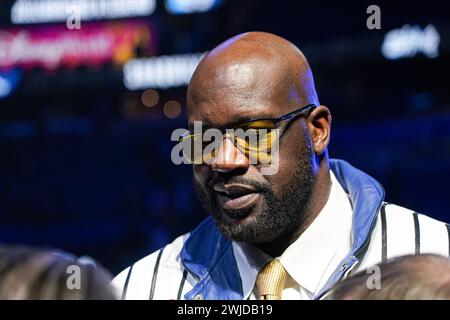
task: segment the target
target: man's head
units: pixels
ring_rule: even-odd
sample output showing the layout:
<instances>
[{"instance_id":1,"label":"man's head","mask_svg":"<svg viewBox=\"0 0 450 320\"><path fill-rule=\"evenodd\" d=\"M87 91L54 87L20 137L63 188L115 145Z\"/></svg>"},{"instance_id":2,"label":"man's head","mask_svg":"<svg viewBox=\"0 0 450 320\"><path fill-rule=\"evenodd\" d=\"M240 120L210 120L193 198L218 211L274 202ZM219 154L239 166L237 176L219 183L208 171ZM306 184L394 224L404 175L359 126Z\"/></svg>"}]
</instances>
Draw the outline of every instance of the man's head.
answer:
<instances>
[{"instance_id":1,"label":"man's head","mask_svg":"<svg viewBox=\"0 0 450 320\"><path fill-rule=\"evenodd\" d=\"M214 161L210 164L194 165L193 170L196 191L205 208L211 212L222 232L231 239L258 244L269 243L293 233L307 219L306 210L313 198L312 193L316 178L323 161L327 161L326 149L328 144L331 117L327 108L319 105L311 70L305 57L292 43L275 35L259 32L250 32L231 38L208 53L199 64L188 87L187 102L190 127L196 121L201 121L205 127L222 129L232 128L247 121L264 118L277 118L309 104L314 104L319 107L290 121L282 121L279 126L281 137L279 147L279 169L275 175L262 175L260 165L251 165L246 157L235 157L240 152L226 136L216 158L226 161Z\"/></svg>"},{"instance_id":2,"label":"man's head","mask_svg":"<svg viewBox=\"0 0 450 320\"><path fill-rule=\"evenodd\" d=\"M424 255L404 256L393 259L379 265L379 282L380 286L377 288L371 285L375 273L362 271L337 284L333 289L327 299L340 300L437 300L450 300L450 260L446 257L430 254L422 254Z\"/></svg>"}]
</instances>

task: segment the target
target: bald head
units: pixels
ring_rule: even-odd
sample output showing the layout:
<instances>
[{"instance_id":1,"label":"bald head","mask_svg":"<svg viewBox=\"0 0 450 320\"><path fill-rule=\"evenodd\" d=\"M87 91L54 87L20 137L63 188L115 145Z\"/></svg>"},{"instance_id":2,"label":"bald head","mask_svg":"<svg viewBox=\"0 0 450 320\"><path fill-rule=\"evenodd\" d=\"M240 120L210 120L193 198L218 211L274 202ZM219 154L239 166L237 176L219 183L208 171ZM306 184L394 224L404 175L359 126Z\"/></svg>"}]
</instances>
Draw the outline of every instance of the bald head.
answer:
<instances>
[{"instance_id":1,"label":"bald head","mask_svg":"<svg viewBox=\"0 0 450 320\"><path fill-rule=\"evenodd\" d=\"M311 70L305 57L292 43L275 35L259 32L251 32L236 36L221 44L206 55L199 64L189 84L187 97L188 115L191 131L195 131L196 123L201 122L203 128L230 129L247 125L253 121L253 129L272 129L270 122L279 132L280 147L278 151L270 149L271 158L277 168L276 173L265 175L263 163L251 163L235 140L226 138L230 133L224 135L210 165L204 163L193 166L194 183L198 196L206 210L212 213L222 233L231 239L256 244L264 251L273 256L280 255L322 208L327 199L330 183L326 149L328 144L331 117L328 108L319 105ZM292 117L279 118L313 103L315 108ZM234 194L221 193L221 187L235 190ZM256 125L254 120L273 119Z\"/></svg>"},{"instance_id":2,"label":"bald head","mask_svg":"<svg viewBox=\"0 0 450 320\"><path fill-rule=\"evenodd\" d=\"M232 100L239 113L245 112L246 107L255 108L257 103L264 103L265 99L278 99L278 114L289 112L300 106L308 104L319 104L310 67L305 57L297 47L287 40L272 34L260 32L249 32L234 37L221 44L208 53L199 64L188 87L188 106L190 110L207 101L210 105L219 104L224 98Z\"/></svg>"}]
</instances>

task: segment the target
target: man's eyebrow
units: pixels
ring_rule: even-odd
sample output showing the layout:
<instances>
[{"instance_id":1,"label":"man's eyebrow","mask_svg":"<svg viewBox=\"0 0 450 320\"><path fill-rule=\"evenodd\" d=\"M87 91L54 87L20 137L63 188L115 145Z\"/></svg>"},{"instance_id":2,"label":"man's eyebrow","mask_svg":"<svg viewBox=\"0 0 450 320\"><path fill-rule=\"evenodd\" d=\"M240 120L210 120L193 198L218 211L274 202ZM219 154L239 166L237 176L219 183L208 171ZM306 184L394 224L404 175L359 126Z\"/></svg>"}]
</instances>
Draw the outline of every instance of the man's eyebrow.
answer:
<instances>
[{"instance_id":1,"label":"man's eyebrow","mask_svg":"<svg viewBox=\"0 0 450 320\"><path fill-rule=\"evenodd\" d=\"M232 128L240 125L249 122L262 119L272 119L273 117L266 115L253 116L243 115L244 116L239 116L228 122L222 125L218 126L214 126L206 122L202 122L202 130L205 130L211 128L216 128L221 130L230 129ZM189 130L192 131L194 130L194 126L193 123L189 123Z\"/></svg>"},{"instance_id":2,"label":"man's eyebrow","mask_svg":"<svg viewBox=\"0 0 450 320\"><path fill-rule=\"evenodd\" d=\"M229 129L246 123L259 120L270 119L275 119L277 118L272 115L268 114L261 114L257 115L247 115L239 116L235 118L224 126L225 129Z\"/></svg>"},{"instance_id":3,"label":"man's eyebrow","mask_svg":"<svg viewBox=\"0 0 450 320\"><path fill-rule=\"evenodd\" d=\"M222 127L224 128L222 129L230 129L232 128L246 123L252 121L259 119L261 119L261 117L244 116L240 116L235 118Z\"/></svg>"},{"instance_id":4,"label":"man's eyebrow","mask_svg":"<svg viewBox=\"0 0 450 320\"><path fill-rule=\"evenodd\" d=\"M194 121L197 122L201 122L201 126L202 130L204 130L212 127L208 122L200 121ZM190 122L188 125L189 131L193 132L194 130L194 123Z\"/></svg>"}]
</instances>

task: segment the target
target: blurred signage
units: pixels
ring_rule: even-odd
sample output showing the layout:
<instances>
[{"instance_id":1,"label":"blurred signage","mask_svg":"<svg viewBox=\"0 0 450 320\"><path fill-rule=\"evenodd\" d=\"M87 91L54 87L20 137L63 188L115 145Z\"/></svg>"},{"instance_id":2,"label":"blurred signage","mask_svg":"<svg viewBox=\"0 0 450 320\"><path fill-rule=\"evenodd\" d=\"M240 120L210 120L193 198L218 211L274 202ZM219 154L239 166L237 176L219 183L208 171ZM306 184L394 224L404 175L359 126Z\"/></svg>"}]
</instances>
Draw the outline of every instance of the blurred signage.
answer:
<instances>
[{"instance_id":1,"label":"blurred signage","mask_svg":"<svg viewBox=\"0 0 450 320\"><path fill-rule=\"evenodd\" d=\"M439 56L440 35L436 28L431 23L423 29L419 26L415 25L405 25L401 28L390 31L385 35L382 45L381 50L384 57L391 60L403 58L413 57L421 53L429 58L435 58Z\"/></svg>"},{"instance_id":2,"label":"blurred signage","mask_svg":"<svg viewBox=\"0 0 450 320\"><path fill-rule=\"evenodd\" d=\"M222 3L222 0L165 0L165 6L168 12L172 14L182 14L201 13L209 11L215 8Z\"/></svg>"},{"instance_id":3,"label":"blurred signage","mask_svg":"<svg viewBox=\"0 0 450 320\"><path fill-rule=\"evenodd\" d=\"M73 11L79 12L81 21L85 21L105 19L112 19L143 16L151 15L155 11L156 5L156 0L16 0L11 9L11 22L15 24L26 24L56 22L63 22L67 20Z\"/></svg>"},{"instance_id":4,"label":"blurred signage","mask_svg":"<svg viewBox=\"0 0 450 320\"><path fill-rule=\"evenodd\" d=\"M21 28L12 28L0 29L0 70L8 69L19 66L23 69L27 69L35 67L41 67L47 70L53 70L61 66L74 67L82 65L98 66L108 62L112 62L121 65L127 60L135 56L137 47L151 53L154 49L154 43L150 28L146 21L135 20L131 21L101 22L86 23L81 30L70 30L63 25L36 26Z\"/></svg>"},{"instance_id":5,"label":"blurred signage","mask_svg":"<svg viewBox=\"0 0 450 320\"><path fill-rule=\"evenodd\" d=\"M204 53L195 53L191 54L186 54L138 59L132 59L126 62L124 66L124 84L128 90L137 90L149 88L159 88L163 89L173 87L183 86L188 84L198 64L204 55Z\"/></svg>"}]
</instances>

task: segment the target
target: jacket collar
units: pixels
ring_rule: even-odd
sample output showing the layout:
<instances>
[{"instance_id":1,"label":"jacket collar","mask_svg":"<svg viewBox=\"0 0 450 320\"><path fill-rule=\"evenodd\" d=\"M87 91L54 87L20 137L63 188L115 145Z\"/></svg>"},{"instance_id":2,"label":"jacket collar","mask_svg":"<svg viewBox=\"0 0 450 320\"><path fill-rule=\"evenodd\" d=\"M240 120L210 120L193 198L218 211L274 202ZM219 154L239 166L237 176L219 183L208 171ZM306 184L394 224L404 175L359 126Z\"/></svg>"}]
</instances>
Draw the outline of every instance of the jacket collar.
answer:
<instances>
[{"instance_id":1,"label":"jacket collar","mask_svg":"<svg viewBox=\"0 0 450 320\"><path fill-rule=\"evenodd\" d=\"M385 193L381 184L369 175L355 168L345 161L334 159L330 159L330 167L338 181L349 196L353 207L353 234L354 238L352 248L354 253L363 245L370 234L375 222L379 210L384 199Z\"/></svg>"},{"instance_id":2,"label":"jacket collar","mask_svg":"<svg viewBox=\"0 0 450 320\"><path fill-rule=\"evenodd\" d=\"M239 300L243 298L243 291L238 268L235 260L231 241L223 236L217 228L210 215L194 230L186 241L181 252L181 260L184 266L198 281L191 291L185 294L185 299L190 300L194 299L219 300Z\"/></svg>"},{"instance_id":3,"label":"jacket collar","mask_svg":"<svg viewBox=\"0 0 450 320\"><path fill-rule=\"evenodd\" d=\"M351 250L331 276L323 287L319 291L314 298L318 299L324 295L328 290L355 266L357 265L366 252L375 223L380 209L383 203L385 192L381 184L369 175L355 168L348 163L342 160L334 159L330 161L330 167L338 181L347 193L349 195L353 209L353 216L352 229L353 241Z\"/></svg>"},{"instance_id":4,"label":"jacket collar","mask_svg":"<svg viewBox=\"0 0 450 320\"><path fill-rule=\"evenodd\" d=\"M185 295L187 300L198 299L219 300L234 299L239 300L243 298L243 290L238 267L235 260L231 241L224 237L217 228L210 215L194 230L186 241L181 252L181 260L184 266L198 281L190 292ZM338 181L349 196L353 207L353 242L351 251L344 260L339 268L334 272L325 285L315 297L319 298L353 266L357 263L361 253L367 248L368 240L375 223L378 212L384 198L384 191L381 185L374 179L365 173L353 167L345 161L330 159L330 167Z\"/></svg>"}]
</instances>

